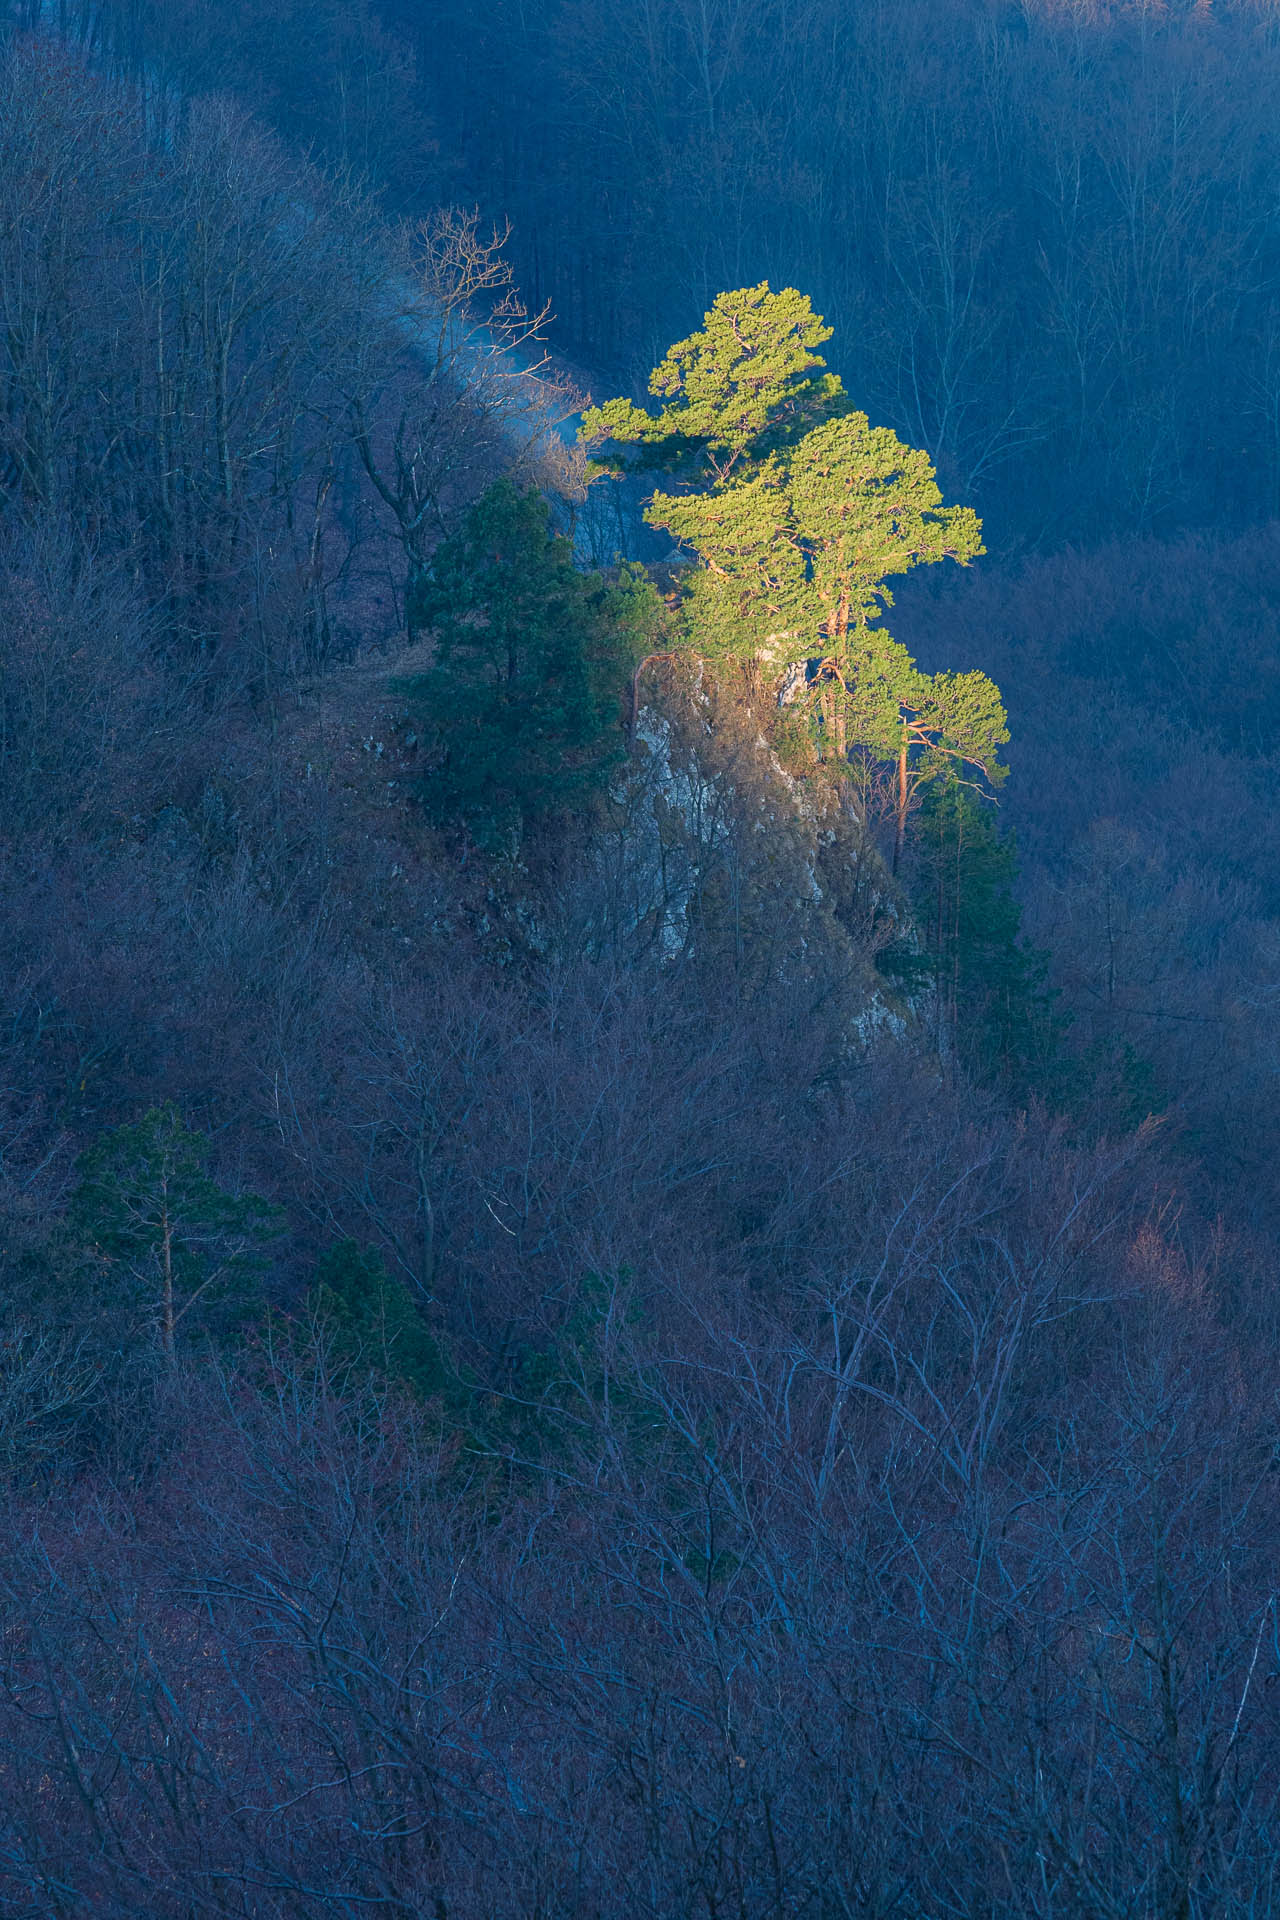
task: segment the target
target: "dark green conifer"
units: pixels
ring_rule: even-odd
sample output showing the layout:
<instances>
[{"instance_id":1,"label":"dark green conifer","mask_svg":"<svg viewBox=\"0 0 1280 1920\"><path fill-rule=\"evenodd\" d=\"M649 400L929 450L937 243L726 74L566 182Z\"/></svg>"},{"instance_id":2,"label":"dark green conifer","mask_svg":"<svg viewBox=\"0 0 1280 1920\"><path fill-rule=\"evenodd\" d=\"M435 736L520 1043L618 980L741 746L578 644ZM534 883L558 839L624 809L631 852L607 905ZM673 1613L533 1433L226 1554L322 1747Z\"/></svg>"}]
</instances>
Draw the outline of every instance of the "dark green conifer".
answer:
<instances>
[{"instance_id":1,"label":"dark green conifer","mask_svg":"<svg viewBox=\"0 0 1280 1920\"><path fill-rule=\"evenodd\" d=\"M423 1400L452 1394L459 1383L404 1281L390 1275L380 1254L346 1238L326 1250L319 1263L311 1301L324 1324L332 1356L339 1366L401 1384Z\"/></svg>"},{"instance_id":2,"label":"dark green conifer","mask_svg":"<svg viewBox=\"0 0 1280 1920\"><path fill-rule=\"evenodd\" d=\"M206 1135L187 1126L172 1102L149 1110L139 1122L110 1130L85 1152L78 1163L79 1181L70 1203L68 1224L75 1239L102 1259L119 1282L120 1305L151 1327L167 1359L174 1360L179 1330L195 1323L214 1327L241 1303L261 1270L261 1248L280 1231L281 1216L273 1205L253 1194L235 1194L220 1186L207 1171L212 1147Z\"/></svg>"},{"instance_id":3,"label":"dark green conifer","mask_svg":"<svg viewBox=\"0 0 1280 1920\"><path fill-rule=\"evenodd\" d=\"M1021 936L1021 911L1015 895L1016 853L1011 837L1001 835L991 810L957 779L936 784L923 798L915 841L912 888L934 994L940 1049L954 1050L979 1077L998 1077L1019 1092L1033 1091L1053 1099L1058 1090L1060 1026L1046 982L1047 958Z\"/></svg>"},{"instance_id":4,"label":"dark green conifer","mask_svg":"<svg viewBox=\"0 0 1280 1920\"><path fill-rule=\"evenodd\" d=\"M423 716L423 730L436 755L422 793L427 813L442 825L460 819L482 844L509 845L522 828L539 818L572 809L600 790L623 755L622 698L632 658L661 609L654 591L628 571L617 587L575 568L570 542L552 533L548 508L541 496L502 480L472 508L459 532L439 547L418 608L419 623L436 634L436 658L430 670L401 684Z\"/></svg>"}]
</instances>

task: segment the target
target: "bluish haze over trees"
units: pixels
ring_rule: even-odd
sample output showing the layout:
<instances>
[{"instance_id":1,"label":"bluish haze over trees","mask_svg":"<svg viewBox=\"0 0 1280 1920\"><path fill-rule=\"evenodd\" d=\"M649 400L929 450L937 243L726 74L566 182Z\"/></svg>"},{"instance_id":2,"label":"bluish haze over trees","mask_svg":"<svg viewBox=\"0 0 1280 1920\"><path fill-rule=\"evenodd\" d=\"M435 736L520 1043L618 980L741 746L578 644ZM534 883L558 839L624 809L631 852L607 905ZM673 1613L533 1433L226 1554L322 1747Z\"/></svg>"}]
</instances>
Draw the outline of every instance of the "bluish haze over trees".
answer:
<instances>
[{"instance_id":1,"label":"bluish haze over trees","mask_svg":"<svg viewBox=\"0 0 1280 1920\"><path fill-rule=\"evenodd\" d=\"M1280 18L1270 4L776 0L14 0L0 11L0 1820L0 1915L118 1920L691 1920L1257 1920L1280 1905L1280 1616L1278 1612L1280 763Z\"/></svg>"}]
</instances>

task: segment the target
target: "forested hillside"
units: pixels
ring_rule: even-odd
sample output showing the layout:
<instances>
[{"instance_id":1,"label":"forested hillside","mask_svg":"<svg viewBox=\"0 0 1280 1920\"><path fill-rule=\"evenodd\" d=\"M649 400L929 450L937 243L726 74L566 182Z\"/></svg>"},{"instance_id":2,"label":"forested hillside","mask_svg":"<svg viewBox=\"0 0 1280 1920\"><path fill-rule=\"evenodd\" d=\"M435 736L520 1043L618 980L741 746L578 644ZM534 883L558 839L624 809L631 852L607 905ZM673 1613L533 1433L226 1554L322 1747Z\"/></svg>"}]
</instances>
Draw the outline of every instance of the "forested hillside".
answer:
<instances>
[{"instance_id":1,"label":"forested hillside","mask_svg":"<svg viewBox=\"0 0 1280 1920\"><path fill-rule=\"evenodd\" d=\"M599 0L475 7L385 0L382 12L419 51L419 86L466 190L516 219L519 271L534 298L547 291L589 360L637 376L659 355L674 318L703 309L719 289L767 278L806 289L844 342L838 368L876 415L929 448L948 481L997 520L1000 541L1086 539L1228 515L1253 521L1277 510L1275 100L1280 40L1270 0L906 0L864 8L826 0L673 0L627 9Z\"/></svg>"},{"instance_id":2,"label":"forested hillside","mask_svg":"<svg viewBox=\"0 0 1280 1920\"><path fill-rule=\"evenodd\" d=\"M1280 580L1276 237L1280 24L1266 0L853 6L846 0L495 0L13 0L0 24L0 1381L0 1915L208 1920L690 1920L1253 1920L1275 1909L1280 1780L1278 1147Z\"/></svg>"}]
</instances>

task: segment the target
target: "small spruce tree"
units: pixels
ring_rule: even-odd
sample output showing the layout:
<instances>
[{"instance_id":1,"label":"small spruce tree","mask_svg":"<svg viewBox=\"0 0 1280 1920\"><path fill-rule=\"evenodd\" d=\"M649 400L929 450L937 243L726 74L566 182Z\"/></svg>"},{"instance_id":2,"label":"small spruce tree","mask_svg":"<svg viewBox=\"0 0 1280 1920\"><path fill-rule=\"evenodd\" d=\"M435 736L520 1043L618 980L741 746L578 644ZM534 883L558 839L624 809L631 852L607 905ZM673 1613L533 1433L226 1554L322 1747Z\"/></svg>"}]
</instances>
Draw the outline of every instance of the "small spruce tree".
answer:
<instances>
[{"instance_id":1,"label":"small spruce tree","mask_svg":"<svg viewBox=\"0 0 1280 1920\"><path fill-rule=\"evenodd\" d=\"M447 1362L405 1283L389 1274L381 1255L348 1239L329 1247L319 1261L311 1304L325 1324L333 1357L342 1368L370 1373L406 1386L421 1399L457 1397L458 1374Z\"/></svg>"},{"instance_id":2,"label":"small spruce tree","mask_svg":"<svg viewBox=\"0 0 1280 1920\"><path fill-rule=\"evenodd\" d=\"M953 1051L980 1077L997 1077L1019 1093L1033 1092L1056 1103L1059 1095L1061 1025L1046 984L1047 958L1021 936L1021 912L1015 895L1016 855L1012 839L999 833L991 812L958 780L938 782L923 799L911 878L917 922L923 938L928 972L932 979L940 1051Z\"/></svg>"}]
</instances>

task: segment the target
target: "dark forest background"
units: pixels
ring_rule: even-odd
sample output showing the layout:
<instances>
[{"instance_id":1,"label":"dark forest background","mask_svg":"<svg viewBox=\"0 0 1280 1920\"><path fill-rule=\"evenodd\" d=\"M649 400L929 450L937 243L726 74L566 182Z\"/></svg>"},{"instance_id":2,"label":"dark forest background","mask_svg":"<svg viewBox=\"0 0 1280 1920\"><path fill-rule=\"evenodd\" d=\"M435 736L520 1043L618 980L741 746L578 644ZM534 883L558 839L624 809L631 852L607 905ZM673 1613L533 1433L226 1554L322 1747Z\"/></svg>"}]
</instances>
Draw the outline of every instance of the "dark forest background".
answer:
<instances>
[{"instance_id":1,"label":"dark forest background","mask_svg":"<svg viewBox=\"0 0 1280 1920\"><path fill-rule=\"evenodd\" d=\"M0 1212L0 1912L17 1916L850 1917L884 1920L1252 1920L1273 1910L1280 1781L1277 1453L1280 1071L1280 12L1267 1L958 0L493 0L17 0L0 31ZM924 799L895 879L885 816L858 813L750 675L655 659L629 727L631 666L664 646L680 567L647 535L654 592L612 552L636 530L583 475L571 423L584 398L632 392L722 290L766 280L810 295L852 401L933 459L945 497L982 513L987 557L902 583L892 627L927 670L982 668L1008 703L1011 779L993 801ZM486 510L520 535L521 695L479 763L462 752Z\"/></svg>"}]
</instances>

